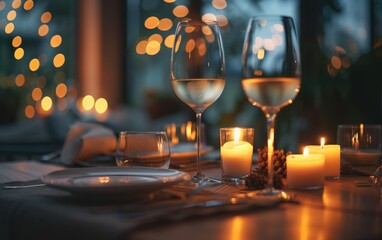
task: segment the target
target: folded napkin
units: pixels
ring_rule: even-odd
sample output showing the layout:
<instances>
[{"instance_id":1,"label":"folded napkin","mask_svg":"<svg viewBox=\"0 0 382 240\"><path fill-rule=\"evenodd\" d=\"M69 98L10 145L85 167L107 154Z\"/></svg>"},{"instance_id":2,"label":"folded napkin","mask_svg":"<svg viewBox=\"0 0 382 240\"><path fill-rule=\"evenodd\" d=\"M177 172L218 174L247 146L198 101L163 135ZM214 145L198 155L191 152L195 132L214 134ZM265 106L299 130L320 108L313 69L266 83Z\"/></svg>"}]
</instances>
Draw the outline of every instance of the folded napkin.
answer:
<instances>
[{"instance_id":1,"label":"folded napkin","mask_svg":"<svg viewBox=\"0 0 382 240\"><path fill-rule=\"evenodd\" d=\"M101 125L93 123L87 123L79 122L81 123L76 123L70 127L70 129L65 141L61 155L61 162L67 165L72 165L76 161L89 161L93 157L103 155L110 155L114 154L116 147L117 142L116 137L113 131Z\"/></svg>"}]
</instances>

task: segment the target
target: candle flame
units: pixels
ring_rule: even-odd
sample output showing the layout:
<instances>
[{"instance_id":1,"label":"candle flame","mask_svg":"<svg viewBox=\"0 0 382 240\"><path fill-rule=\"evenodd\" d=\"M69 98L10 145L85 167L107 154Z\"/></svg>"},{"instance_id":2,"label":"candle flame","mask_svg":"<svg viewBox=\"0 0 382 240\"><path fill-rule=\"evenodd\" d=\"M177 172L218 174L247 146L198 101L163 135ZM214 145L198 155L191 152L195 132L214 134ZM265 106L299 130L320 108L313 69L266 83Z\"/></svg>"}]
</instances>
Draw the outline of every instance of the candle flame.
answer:
<instances>
[{"instance_id":1,"label":"candle flame","mask_svg":"<svg viewBox=\"0 0 382 240\"><path fill-rule=\"evenodd\" d=\"M325 139L323 136L321 139L321 148L323 148L325 144Z\"/></svg>"},{"instance_id":2,"label":"candle flame","mask_svg":"<svg viewBox=\"0 0 382 240\"><path fill-rule=\"evenodd\" d=\"M308 154L309 156L309 150L306 146L303 151L303 155L307 156Z\"/></svg>"},{"instance_id":3,"label":"candle flame","mask_svg":"<svg viewBox=\"0 0 382 240\"><path fill-rule=\"evenodd\" d=\"M240 139L240 129L238 128L234 128L234 141L235 145L237 145Z\"/></svg>"}]
</instances>

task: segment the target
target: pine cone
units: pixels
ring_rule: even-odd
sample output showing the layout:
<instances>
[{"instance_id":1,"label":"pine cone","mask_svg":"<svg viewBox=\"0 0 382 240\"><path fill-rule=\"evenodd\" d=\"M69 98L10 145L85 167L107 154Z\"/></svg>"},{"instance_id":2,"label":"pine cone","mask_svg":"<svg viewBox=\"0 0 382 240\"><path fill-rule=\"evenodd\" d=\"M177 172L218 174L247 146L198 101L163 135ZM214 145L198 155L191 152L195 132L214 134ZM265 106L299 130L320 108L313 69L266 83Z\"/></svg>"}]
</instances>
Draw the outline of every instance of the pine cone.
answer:
<instances>
[{"instance_id":1,"label":"pine cone","mask_svg":"<svg viewBox=\"0 0 382 240\"><path fill-rule=\"evenodd\" d=\"M251 174L247 177L245 179L245 184L247 188L247 189L254 190L260 190L265 188L265 184L267 183L267 179L264 175L259 172L255 170L251 172Z\"/></svg>"},{"instance_id":2,"label":"pine cone","mask_svg":"<svg viewBox=\"0 0 382 240\"><path fill-rule=\"evenodd\" d=\"M261 190L265 188L265 186L268 182L268 180L266 176L258 171L259 170L253 170L249 176L245 178L245 184L248 190ZM281 189L283 185L282 183L281 176L279 175L274 175L273 180L275 189Z\"/></svg>"},{"instance_id":3,"label":"pine cone","mask_svg":"<svg viewBox=\"0 0 382 240\"><path fill-rule=\"evenodd\" d=\"M283 178L287 177L286 176L286 157L292 153L289 150L285 155L283 149L279 149L281 150L274 150L272 158L274 166L273 170L274 174ZM259 172L265 175L266 176L268 172L268 151L267 147L262 148L264 149L259 148L258 151L258 157L257 157Z\"/></svg>"}]
</instances>

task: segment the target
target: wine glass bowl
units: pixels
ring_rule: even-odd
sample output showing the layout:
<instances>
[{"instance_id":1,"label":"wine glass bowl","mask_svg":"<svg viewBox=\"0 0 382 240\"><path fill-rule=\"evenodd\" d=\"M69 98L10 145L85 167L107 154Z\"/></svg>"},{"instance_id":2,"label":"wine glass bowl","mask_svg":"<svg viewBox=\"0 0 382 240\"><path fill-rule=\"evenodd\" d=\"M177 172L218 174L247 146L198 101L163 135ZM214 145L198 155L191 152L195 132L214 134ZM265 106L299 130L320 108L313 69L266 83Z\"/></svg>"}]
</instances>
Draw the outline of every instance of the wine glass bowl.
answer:
<instances>
[{"instance_id":1,"label":"wine glass bowl","mask_svg":"<svg viewBox=\"0 0 382 240\"><path fill-rule=\"evenodd\" d=\"M242 66L242 87L250 103L266 111L277 112L283 107L292 103L300 88L300 58L298 42L292 18L283 16L258 16L250 19L247 30L243 51Z\"/></svg>"},{"instance_id":2,"label":"wine glass bowl","mask_svg":"<svg viewBox=\"0 0 382 240\"><path fill-rule=\"evenodd\" d=\"M283 16L257 16L251 18L248 24L242 54L242 77L241 84L248 101L254 106L259 107L264 113L267 119L268 145L268 184L266 189L258 194L271 195L276 195L280 193L273 188L273 172L272 157L274 146L274 126L276 117L280 109L292 103L294 99L300 91L301 65L299 46L295 26L291 17Z\"/></svg>"},{"instance_id":3,"label":"wine glass bowl","mask_svg":"<svg viewBox=\"0 0 382 240\"><path fill-rule=\"evenodd\" d=\"M192 179L197 182L210 180L201 172L201 155L200 150L201 140L200 135L201 117L203 112L220 97L225 85L225 62L223 46L219 27L216 21L182 21L177 24L174 41L174 45L171 52L170 74L172 87L177 97L195 111L196 115L197 134L197 159L197 172Z\"/></svg>"}]
</instances>

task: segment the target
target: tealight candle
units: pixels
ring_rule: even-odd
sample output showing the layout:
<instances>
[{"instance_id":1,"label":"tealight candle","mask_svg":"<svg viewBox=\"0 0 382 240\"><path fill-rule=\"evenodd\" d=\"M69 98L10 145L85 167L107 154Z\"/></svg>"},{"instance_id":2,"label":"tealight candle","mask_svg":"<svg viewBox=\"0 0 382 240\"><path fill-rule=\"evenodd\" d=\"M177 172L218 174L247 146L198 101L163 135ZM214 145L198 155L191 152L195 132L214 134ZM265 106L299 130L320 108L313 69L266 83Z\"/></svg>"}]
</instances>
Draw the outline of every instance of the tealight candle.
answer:
<instances>
[{"instance_id":1,"label":"tealight candle","mask_svg":"<svg viewBox=\"0 0 382 240\"><path fill-rule=\"evenodd\" d=\"M287 166L287 184L289 188L302 189L318 189L323 188L324 184L325 174L325 156L322 154L309 154L308 148L305 148L303 154L294 154L288 155L286 160Z\"/></svg>"},{"instance_id":2,"label":"tealight candle","mask_svg":"<svg viewBox=\"0 0 382 240\"><path fill-rule=\"evenodd\" d=\"M250 128L220 128L220 133L222 169L222 179L224 183L233 184L240 184L243 177L249 175L251 170L252 165L253 143L254 129Z\"/></svg>"},{"instance_id":3,"label":"tealight candle","mask_svg":"<svg viewBox=\"0 0 382 240\"><path fill-rule=\"evenodd\" d=\"M309 153L318 154L324 154L325 156L325 176L326 178L335 179L340 177L340 145L325 145L325 139L321 137L321 144L320 146L316 145L313 145L307 146Z\"/></svg>"}]
</instances>

